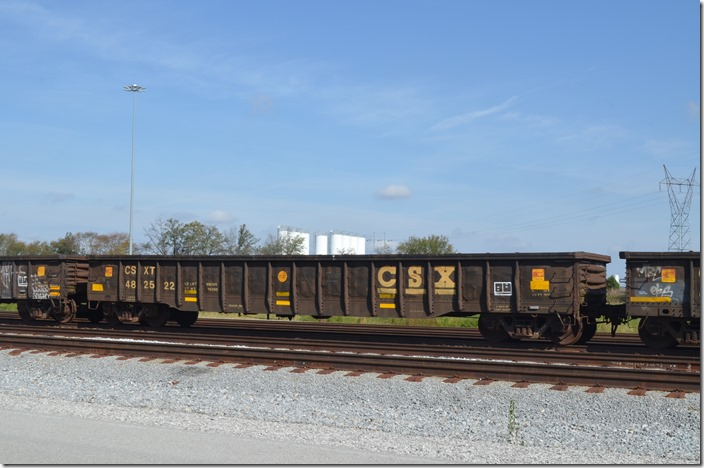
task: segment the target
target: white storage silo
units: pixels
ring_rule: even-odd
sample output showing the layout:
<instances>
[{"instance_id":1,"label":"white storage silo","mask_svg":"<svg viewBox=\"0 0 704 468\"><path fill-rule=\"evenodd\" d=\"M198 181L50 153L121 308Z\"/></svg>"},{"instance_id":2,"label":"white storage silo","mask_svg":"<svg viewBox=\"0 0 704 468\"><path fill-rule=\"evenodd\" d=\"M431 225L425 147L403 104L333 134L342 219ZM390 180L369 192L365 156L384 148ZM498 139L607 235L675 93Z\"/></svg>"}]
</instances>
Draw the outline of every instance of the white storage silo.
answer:
<instances>
[{"instance_id":1,"label":"white storage silo","mask_svg":"<svg viewBox=\"0 0 704 468\"><path fill-rule=\"evenodd\" d=\"M356 237L357 244L356 250L356 254L360 255L364 255L366 250L366 238L364 237L360 236Z\"/></svg>"},{"instance_id":2,"label":"white storage silo","mask_svg":"<svg viewBox=\"0 0 704 468\"><path fill-rule=\"evenodd\" d=\"M343 250L345 254L350 254L353 245L352 241L352 237L348 235L344 235L343 238Z\"/></svg>"},{"instance_id":3,"label":"white storage silo","mask_svg":"<svg viewBox=\"0 0 704 468\"><path fill-rule=\"evenodd\" d=\"M330 241L330 254L335 255L340 254L344 249L344 236L341 234L332 234Z\"/></svg>"},{"instance_id":4,"label":"white storage silo","mask_svg":"<svg viewBox=\"0 0 704 468\"><path fill-rule=\"evenodd\" d=\"M316 255L328 255L328 236L324 234L318 234L315 238L316 245L315 250Z\"/></svg>"}]
</instances>

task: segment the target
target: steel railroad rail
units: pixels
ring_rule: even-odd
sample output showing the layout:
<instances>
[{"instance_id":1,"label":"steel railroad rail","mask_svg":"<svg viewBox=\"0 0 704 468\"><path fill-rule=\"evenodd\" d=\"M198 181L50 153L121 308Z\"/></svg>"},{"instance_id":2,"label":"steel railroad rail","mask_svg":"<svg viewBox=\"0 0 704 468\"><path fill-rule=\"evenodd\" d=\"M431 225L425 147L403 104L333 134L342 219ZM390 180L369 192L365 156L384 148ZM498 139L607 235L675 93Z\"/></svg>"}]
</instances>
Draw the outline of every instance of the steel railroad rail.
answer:
<instances>
[{"instance_id":1,"label":"steel railroad rail","mask_svg":"<svg viewBox=\"0 0 704 468\"><path fill-rule=\"evenodd\" d=\"M307 369L328 369L379 373L384 375L403 374L417 378L431 376L450 378L475 379L481 382L500 380L526 383L543 383L586 386L596 389L607 387L634 388L652 390L700 392L700 360L698 355L676 356L624 354L545 350L524 350L518 358L514 349L464 348L417 344L401 344L348 341L344 343L315 339L200 335L196 334L144 332L135 334L133 330L100 330L69 327L51 327L5 326L0 334L0 347L7 349L49 350L70 353L123 356L221 363L230 362Z\"/></svg>"}]
</instances>

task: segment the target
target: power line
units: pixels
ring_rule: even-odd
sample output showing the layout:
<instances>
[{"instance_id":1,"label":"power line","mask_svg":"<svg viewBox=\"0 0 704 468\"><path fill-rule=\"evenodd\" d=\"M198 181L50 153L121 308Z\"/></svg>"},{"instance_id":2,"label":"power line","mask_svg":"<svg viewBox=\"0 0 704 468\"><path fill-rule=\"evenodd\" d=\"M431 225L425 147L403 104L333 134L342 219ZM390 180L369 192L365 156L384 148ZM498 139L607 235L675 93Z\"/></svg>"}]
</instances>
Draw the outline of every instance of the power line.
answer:
<instances>
[{"instance_id":1,"label":"power line","mask_svg":"<svg viewBox=\"0 0 704 468\"><path fill-rule=\"evenodd\" d=\"M493 228L476 230L471 233L472 236L483 235L493 235L505 232L516 232L530 230L539 229L573 223L583 220L589 220L602 217L610 216L648 207L660 205L662 202L658 192L651 192L642 195L598 205L591 206L580 209L545 217L533 219L525 222L511 224Z\"/></svg>"}]
</instances>

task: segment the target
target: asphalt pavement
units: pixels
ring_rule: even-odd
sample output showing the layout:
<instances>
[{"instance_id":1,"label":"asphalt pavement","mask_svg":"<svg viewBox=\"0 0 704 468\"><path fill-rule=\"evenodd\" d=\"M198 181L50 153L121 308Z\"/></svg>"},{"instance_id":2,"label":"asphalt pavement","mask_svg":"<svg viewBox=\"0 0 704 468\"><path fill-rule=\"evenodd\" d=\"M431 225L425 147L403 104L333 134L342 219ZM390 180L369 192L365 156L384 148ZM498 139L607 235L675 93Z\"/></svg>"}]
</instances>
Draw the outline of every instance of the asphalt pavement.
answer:
<instances>
[{"instance_id":1,"label":"asphalt pavement","mask_svg":"<svg viewBox=\"0 0 704 468\"><path fill-rule=\"evenodd\" d=\"M438 463L437 460L420 459L388 453L372 452L347 448L320 446L252 438L244 438L222 433L197 432L168 428L140 426L118 422L93 420L70 416L47 415L0 410L0 464L141 464L277 464L391 464Z\"/></svg>"}]
</instances>

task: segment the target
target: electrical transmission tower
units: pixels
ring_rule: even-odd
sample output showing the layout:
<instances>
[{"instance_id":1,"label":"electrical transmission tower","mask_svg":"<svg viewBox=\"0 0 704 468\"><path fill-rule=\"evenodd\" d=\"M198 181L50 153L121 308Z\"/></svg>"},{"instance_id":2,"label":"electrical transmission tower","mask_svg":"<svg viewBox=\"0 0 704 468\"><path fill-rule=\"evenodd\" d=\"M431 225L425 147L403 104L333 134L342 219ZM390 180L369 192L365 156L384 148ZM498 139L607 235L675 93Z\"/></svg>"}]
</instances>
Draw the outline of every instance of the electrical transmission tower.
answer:
<instances>
[{"instance_id":1,"label":"electrical transmission tower","mask_svg":"<svg viewBox=\"0 0 704 468\"><path fill-rule=\"evenodd\" d=\"M695 179L696 167L688 179L675 178L670 174L665 165L663 165L666 176L660 183L661 190L663 183L667 185L671 211L671 218L668 251L684 251L688 250L690 242L689 233L689 214L693 190L693 187L699 185Z\"/></svg>"}]
</instances>

